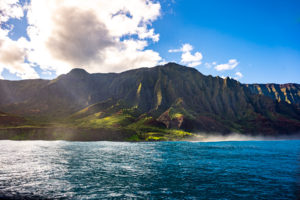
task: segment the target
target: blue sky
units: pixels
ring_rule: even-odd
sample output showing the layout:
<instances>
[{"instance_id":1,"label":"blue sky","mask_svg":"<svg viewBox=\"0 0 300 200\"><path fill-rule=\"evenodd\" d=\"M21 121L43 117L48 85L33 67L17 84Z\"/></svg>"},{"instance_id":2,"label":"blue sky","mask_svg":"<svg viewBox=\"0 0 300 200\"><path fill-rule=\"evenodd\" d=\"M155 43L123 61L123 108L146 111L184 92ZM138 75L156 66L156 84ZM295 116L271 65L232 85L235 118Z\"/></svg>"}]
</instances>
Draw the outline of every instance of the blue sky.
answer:
<instances>
[{"instance_id":1,"label":"blue sky","mask_svg":"<svg viewBox=\"0 0 300 200\"><path fill-rule=\"evenodd\" d=\"M213 0L205 1L201 0L189 1L178 0L169 7L166 2L163 6L166 11L161 20L157 20L154 24L155 29L160 33L161 37L160 44L153 47L158 48L162 56L168 60L180 61L177 55L170 55L166 50L170 48L175 48L184 43L189 43L193 45L195 50L200 51L203 55L203 62L210 62L225 63L229 59L233 58L238 60L239 64L233 71L226 71L220 72L206 68L202 65L196 67L199 71L205 74L232 76L234 71L241 71L244 76L240 81L248 83L259 82L259 83L270 82L282 83L289 82L300 82L300 1L295 1L287 0L283 1L275 0L267 0L261 1L255 0L247 1L229 0L223 1Z\"/></svg>"},{"instance_id":2,"label":"blue sky","mask_svg":"<svg viewBox=\"0 0 300 200\"><path fill-rule=\"evenodd\" d=\"M174 61L181 64L193 66L205 75L228 76L235 78L244 83L284 83L293 82L300 83L300 1L294 0L266 0L262 1L254 0L223 0L176 0L170 1L162 0L153 2L151 16L144 22L147 26L147 37L143 38L142 34L129 34L130 30L122 35L114 35L114 37L135 39L133 46L138 44L143 46L130 51L129 46L124 55L134 58L134 54L142 56L140 58L127 61L135 67ZM53 78L58 74L63 73L76 65L84 64L89 72L124 71L131 67L119 68L108 61L109 57L105 61L88 57L89 62L80 61L76 62L68 60L73 54L68 57L56 57L57 61L50 64L62 67L47 66L34 55L24 55L24 63L29 63L26 69L33 68L37 76L44 78ZM33 36L28 36L26 30L28 25L26 16L27 10L25 9L22 17L10 16L10 19L1 23L1 28L5 29L8 25L15 25L6 36L15 41L22 37L29 41ZM19 79L28 77L15 70L9 70L14 67L20 69L12 64L11 68L3 67L2 74L3 79ZM147 56L151 58L140 63L135 62ZM128 9L127 17L137 16ZM50 46L52 50L63 45L59 42L57 46ZM122 58L119 63L114 64L122 65L127 58ZM156 11L155 5L160 5L159 15ZM183 51L183 46L188 44L190 49ZM94 64L103 62L103 68ZM142 45L140 41L146 41L148 45ZM70 66L61 70L65 63ZM186 54L186 63L181 57ZM155 34L159 34L159 40L155 39ZM45 54L49 53L55 55L52 51L45 51ZM77 34L75 38L82 39ZM40 47L34 47L36 52ZM152 28L155 33L150 34ZM96 41L105 42L101 40L97 39ZM35 12L32 7L31 12ZM109 27L109 31L114 29ZM67 48L71 52L75 51Z\"/></svg>"}]
</instances>

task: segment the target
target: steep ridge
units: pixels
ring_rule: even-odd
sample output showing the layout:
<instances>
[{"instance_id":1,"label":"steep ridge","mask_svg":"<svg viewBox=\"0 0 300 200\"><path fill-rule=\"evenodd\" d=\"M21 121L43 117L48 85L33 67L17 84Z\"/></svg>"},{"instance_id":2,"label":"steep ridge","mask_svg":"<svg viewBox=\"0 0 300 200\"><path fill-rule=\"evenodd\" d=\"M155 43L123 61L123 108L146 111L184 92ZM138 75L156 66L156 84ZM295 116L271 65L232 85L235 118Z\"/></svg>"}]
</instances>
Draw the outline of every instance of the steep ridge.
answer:
<instances>
[{"instance_id":1,"label":"steep ridge","mask_svg":"<svg viewBox=\"0 0 300 200\"><path fill-rule=\"evenodd\" d=\"M290 104L296 104L300 105L300 85L298 84L288 83L290 84L246 84L247 87L254 93L267 96L277 100L278 102L283 101L284 101Z\"/></svg>"},{"instance_id":2,"label":"steep ridge","mask_svg":"<svg viewBox=\"0 0 300 200\"><path fill-rule=\"evenodd\" d=\"M43 88L51 81L47 80L35 79L37 80L22 80L18 81L0 80L0 106L4 106L5 105L21 103L27 101L37 94Z\"/></svg>"},{"instance_id":3,"label":"steep ridge","mask_svg":"<svg viewBox=\"0 0 300 200\"><path fill-rule=\"evenodd\" d=\"M50 81L30 80L35 87L20 88L22 81L13 82L8 90L1 90L1 96L11 95L10 100L0 99L1 110L33 119L44 120L51 122L66 119L77 126L99 128L124 128L132 130L138 127L142 131L150 131L149 127L156 127L170 129L179 129L191 132L215 132L228 133L232 132L264 134L270 135L296 133L300 131L300 109L294 102L298 101L295 95L299 92L298 87L294 86L287 87L285 96L289 99L294 97L294 101L276 101L271 94L260 94L258 87L254 85L244 85L234 79L205 76L195 69L172 63L151 68L141 68L120 73L96 74L90 74L81 69L74 69L69 73ZM8 87L5 80L0 83L0 88ZM14 97L12 91L18 91ZM277 96L282 98L278 92ZM30 93L26 92L30 88Z\"/></svg>"}]
</instances>

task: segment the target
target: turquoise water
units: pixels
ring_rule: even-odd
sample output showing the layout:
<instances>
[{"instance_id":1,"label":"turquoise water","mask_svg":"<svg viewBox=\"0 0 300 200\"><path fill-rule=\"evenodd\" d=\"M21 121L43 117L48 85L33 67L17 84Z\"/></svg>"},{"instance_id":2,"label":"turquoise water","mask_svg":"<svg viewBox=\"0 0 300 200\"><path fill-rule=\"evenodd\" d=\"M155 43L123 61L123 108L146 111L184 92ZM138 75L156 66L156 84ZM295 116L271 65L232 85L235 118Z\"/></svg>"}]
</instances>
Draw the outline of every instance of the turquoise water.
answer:
<instances>
[{"instance_id":1,"label":"turquoise water","mask_svg":"<svg viewBox=\"0 0 300 200\"><path fill-rule=\"evenodd\" d=\"M106 199L113 198L128 199L132 198L143 199L269 199L297 199L297 191L299 187L299 169L300 141L257 141L201 143L179 142L137 143L113 142L73 142L57 141L53 142L47 141L0 141L0 198L51 199Z\"/></svg>"}]
</instances>

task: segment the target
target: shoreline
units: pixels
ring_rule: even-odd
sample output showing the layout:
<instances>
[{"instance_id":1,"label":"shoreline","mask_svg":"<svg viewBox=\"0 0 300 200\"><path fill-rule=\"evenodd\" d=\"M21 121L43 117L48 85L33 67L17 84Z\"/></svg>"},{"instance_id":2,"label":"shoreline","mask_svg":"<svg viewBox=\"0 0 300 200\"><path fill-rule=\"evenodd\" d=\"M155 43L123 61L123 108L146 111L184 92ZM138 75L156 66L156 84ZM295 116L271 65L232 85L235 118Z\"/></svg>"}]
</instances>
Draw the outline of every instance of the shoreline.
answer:
<instances>
[{"instance_id":1,"label":"shoreline","mask_svg":"<svg viewBox=\"0 0 300 200\"><path fill-rule=\"evenodd\" d=\"M56 127L31 128L33 127L29 128L0 128L0 140L13 140L18 141L35 140L56 141L60 140L69 141L103 141L105 140L110 141L125 141L136 133L129 132L117 130L99 129L76 128Z\"/></svg>"},{"instance_id":2,"label":"shoreline","mask_svg":"<svg viewBox=\"0 0 300 200\"><path fill-rule=\"evenodd\" d=\"M145 140L141 139L137 141L129 139L137 133L131 131L122 130L100 129L76 128L66 127L17 127L15 128L0 128L0 140L23 141L62 141L85 142L96 142L100 141L123 142L148 142L171 141L201 142L210 142L251 141L267 141L290 140L300 140L300 134L278 134L273 136L267 135L239 134L235 133L231 134L218 134L214 133L206 134L201 133L188 137L184 138L180 138L172 140Z\"/></svg>"}]
</instances>

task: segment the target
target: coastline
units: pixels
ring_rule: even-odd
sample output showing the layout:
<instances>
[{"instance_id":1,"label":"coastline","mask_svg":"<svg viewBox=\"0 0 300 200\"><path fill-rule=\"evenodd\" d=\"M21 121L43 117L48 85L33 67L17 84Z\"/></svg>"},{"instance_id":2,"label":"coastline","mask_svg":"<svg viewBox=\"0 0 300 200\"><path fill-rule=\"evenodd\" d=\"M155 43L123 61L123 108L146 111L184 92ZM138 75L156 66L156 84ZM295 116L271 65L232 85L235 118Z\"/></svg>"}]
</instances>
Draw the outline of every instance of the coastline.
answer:
<instances>
[{"instance_id":1,"label":"coastline","mask_svg":"<svg viewBox=\"0 0 300 200\"><path fill-rule=\"evenodd\" d=\"M10 128L0 128L0 140L25 141L33 141L37 140L48 141L74 141L83 142L104 141L127 142L148 142L171 141L177 141L200 142L210 142L233 141L261 141L284 140L300 140L300 133L295 134L267 135L240 134L236 133L228 134L218 134L214 133L206 134L201 133L199 134L195 134L182 138L175 138L168 140L147 140L140 138L136 139L136 132L120 129L121 130L103 129L76 128L66 127L14 127Z\"/></svg>"},{"instance_id":2,"label":"coastline","mask_svg":"<svg viewBox=\"0 0 300 200\"><path fill-rule=\"evenodd\" d=\"M28 127L24 128L0 128L0 140L46 140L53 141L57 140L74 141L125 141L136 133L129 132L116 130L100 129L75 128L65 128L67 127L59 128L57 127L53 128L49 127L41 128L37 128Z\"/></svg>"}]
</instances>

